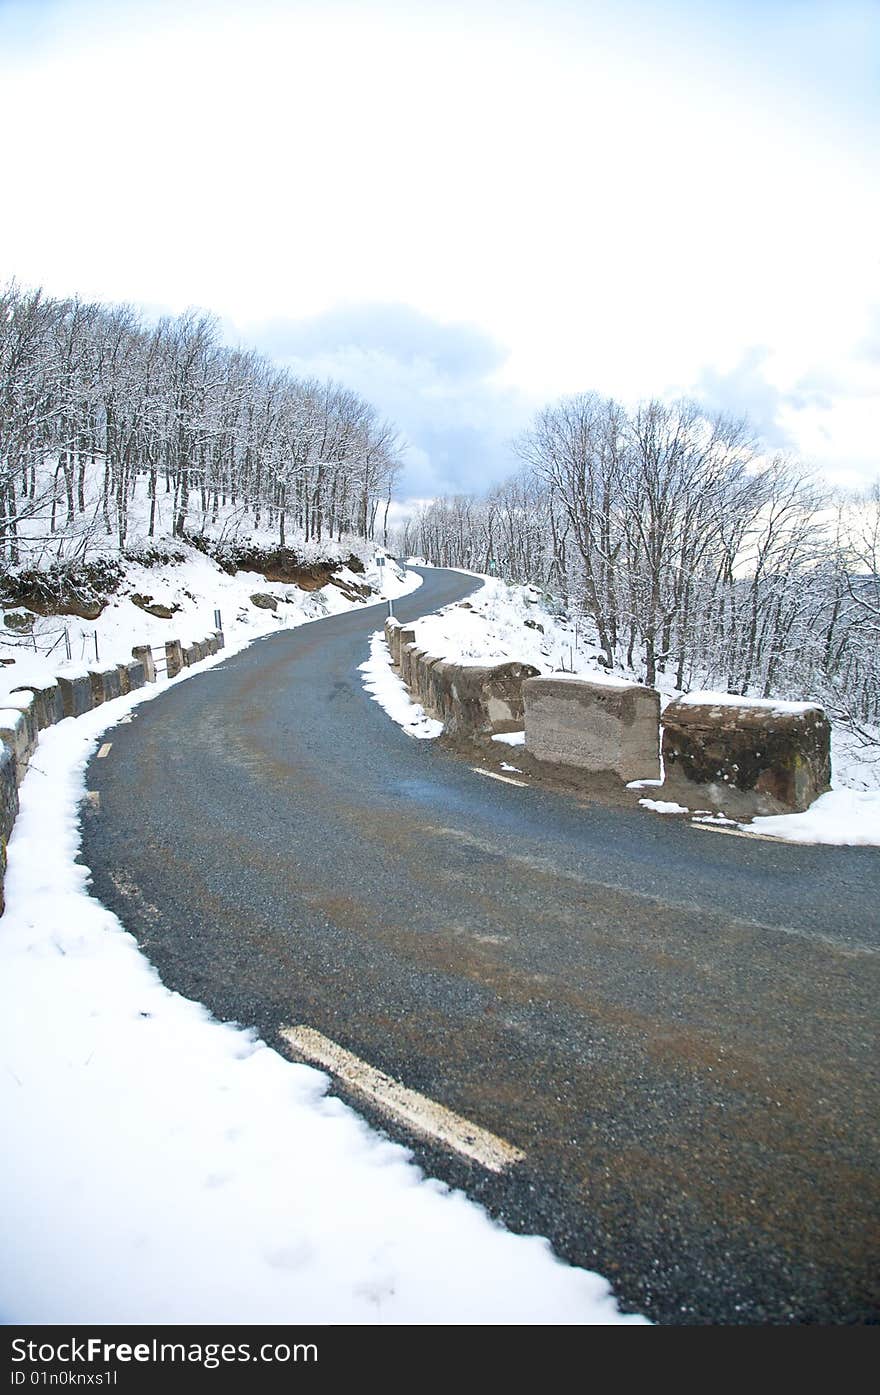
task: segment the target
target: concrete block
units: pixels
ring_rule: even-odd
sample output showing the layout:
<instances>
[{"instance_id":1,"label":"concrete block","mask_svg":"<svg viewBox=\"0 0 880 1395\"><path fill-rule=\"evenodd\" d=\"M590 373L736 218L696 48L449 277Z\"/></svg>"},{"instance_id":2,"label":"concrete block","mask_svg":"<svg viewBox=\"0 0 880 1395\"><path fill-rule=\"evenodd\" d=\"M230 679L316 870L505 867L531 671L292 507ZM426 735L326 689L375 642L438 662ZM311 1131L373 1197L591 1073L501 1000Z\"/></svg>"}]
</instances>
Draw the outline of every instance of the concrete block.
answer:
<instances>
[{"instance_id":1,"label":"concrete block","mask_svg":"<svg viewBox=\"0 0 880 1395\"><path fill-rule=\"evenodd\" d=\"M225 648L225 637L221 629L214 632L217 643L217 653Z\"/></svg>"},{"instance_id":2,"label":"concrete block","mask_svg":"<svg viewBox=\"0 0 880 1395\"><path fill-rule=\"evenodd\" d=\"M193 643L183 646L182 650L184 667L190 667L199 661L199 655L197 646Z\"/></svg>"},{"instance_id":3,"label":"concrete block","mask_svg":"<svg viewBox=\"0 0 880 1395\"><path fill-rule=\"evenodd\" d=\"M218 652L218 646L216 633L212 633L207 636L204 642L206 646L208 656L212 656Z\"/></svg>"},{"instance_id":4,"label":"concrete block","mask_svg":"<svg viewBox=\"0 0 880 1395\"><path fill-rule=\"evenodd\" d=\"M529 679L522 684L526 749L539 760L576 767L589 772L611 772L624 781L659 778L659 741L660 699L656 690L610 676L554 674Z\"/></svg>"},{"instance_id":5,"label":"concrete block","mask_svg":"<svg viewBox=\"0 0 880 1395\"><path fill-rule=\"evenodd\" d=\"M151 645L140 645L132 647L132 658L143 666L145 682L152 683L156 681L156 668Z\"/></svg>"},{"instance_id":6,"label":"concrete block","mask_svg":"<svg viewBox=\"0 0 880 1395\"><path fill-rule=\"evenodd\" d=\"M31 685L23 685L14 691L23 693L30 692L34 695L38 729L43 730L55 724L65 716L61 691L57 683L53 683L42 687Z\"/></svg>"},{"instance_id":7,"label":"concrete block","mask_svg":"<svg viewBox=\"0 0 880 1395\"><path fill-rule=\"evenodd\" d=\"M76 717L82 715L93 707L91 682L89 676L85 675L59 675L56 680L62 696L62 704L64 717Z\"/></svg>"},{"instance_id":8,"label":"concrete block","mask_svg":"<svg viewBox=\"0 0 880 1395\"><path fill-rule=\"evenodd\" d=\"M173 639L165 642L166 666L166 674L169 679L176 676L182 671L184 664L181 644L179 640Z\"/></svg>"},{"instance_id":9,"label":"concrete block","mask_svg":"<svg viewBox=\"0 0 880 1395\"><path fill-rule=\"evenodd\" d=\"M121 663L116 666L119 681L120 695L127 695L130 690L128 667L127 663Z\"/></svg>"},{"instance_id":10,"label":"concrete block","mask_svg":"<svg viewBox=\"0 0 880 1395\"><path fill-rule=\"evenodd\" d=\"M709 692L692 693L667 705L663 717L664 796L691 808L708 808L739 818L802 811L831 786L830 723L821 705L744 698Z\"/></svg>"}]
</instances>

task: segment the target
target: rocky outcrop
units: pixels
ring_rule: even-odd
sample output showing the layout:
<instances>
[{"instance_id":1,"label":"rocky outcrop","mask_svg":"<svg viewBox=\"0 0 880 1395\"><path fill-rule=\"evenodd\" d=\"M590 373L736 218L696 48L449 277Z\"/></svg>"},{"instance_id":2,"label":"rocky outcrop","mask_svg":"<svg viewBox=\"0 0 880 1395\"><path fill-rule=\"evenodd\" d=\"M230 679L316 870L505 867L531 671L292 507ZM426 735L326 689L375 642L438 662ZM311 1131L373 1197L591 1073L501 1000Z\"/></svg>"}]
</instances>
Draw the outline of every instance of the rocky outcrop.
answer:
<instances>
[{"instance_id":1,"label":"rocky outcrop","mask_svg":"<svg viewBox=\"0 0 880 1395\"><path fill-rule=\"evenodd\" d=\"M254 593L250 598L252 604L257 608L269 610L273 612L277 610L278 604L277 598L267 593Z\"/></svg>"},{"instance_id":2,"label":"rocky outcrop","mask_svg":"<svg viewBox=\"0 0 880 1395\"><path fill-rule=\"evenodd\" d=\"M830 724L822 706L736 698L725 694L695 693L670 703L663 715L664 796L691 808L710 808L738 818L803 811L831 785Z\"/></svg>"},{"instance_id":3,"label":"rocky outcrop","mask_svg":"<svg viewBox=\"0 0 880 1395\"><path fill-rule=\"evenodd\" d=\"M136 593L131 595L130 600L137 607L155 618L170 619L181 610L180 604L175 603L168 605L153 601L152 597Z\"/></svg>"},{"instance_id":4,"label":"rocky outcrop","mask_svg":"<svg viewBox=\"0 0 880 1395\"><path fill-rule=\"evenodd\" d=\"M7 612L2 619L5 627L15 632L28 634L32 632L36 616L33 612L25 610Z\"/></svg>"},{"instance_id":5,"label":"rocky outcrop","mask_svg":"<svg viewBox=\"0 0 880 1395\"><path fill-rule=\"evenodd\" d=\"M660 699L657 691L622 679L556 674L528 679L523 685L526 750L538 760L595 773L611 772L624 781L659 778Z\"/></svg>"}]
</instances>

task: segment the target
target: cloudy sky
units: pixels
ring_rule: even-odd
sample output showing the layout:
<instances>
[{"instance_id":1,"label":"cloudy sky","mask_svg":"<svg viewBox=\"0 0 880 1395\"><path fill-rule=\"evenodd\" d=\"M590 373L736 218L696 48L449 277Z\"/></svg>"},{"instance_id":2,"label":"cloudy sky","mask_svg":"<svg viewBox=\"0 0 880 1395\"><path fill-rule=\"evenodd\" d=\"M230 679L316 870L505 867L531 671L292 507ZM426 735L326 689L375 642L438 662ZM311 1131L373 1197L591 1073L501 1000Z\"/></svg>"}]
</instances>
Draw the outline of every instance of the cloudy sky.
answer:
<instances>
[{"instance_id":1,"label":"cloudy sky","mask_svg":"<svg viewBox=\"0 0 880 1395\"><path fill-rule=\"evenodd\" d=\"M134 302L155 313L199 305L217 312L227 333L307 372L340 377L398 421L410 442L402 493L415 497L480 488L511 471L508 440L540 402L588 388L627 399L686 393L754 419L769 445L795 449L837 483L859 485L880 473L880 0L319 0L114 0L0 0L0 119L4 133L0 273L57 293Z\"/></svg>"}]
</instances>

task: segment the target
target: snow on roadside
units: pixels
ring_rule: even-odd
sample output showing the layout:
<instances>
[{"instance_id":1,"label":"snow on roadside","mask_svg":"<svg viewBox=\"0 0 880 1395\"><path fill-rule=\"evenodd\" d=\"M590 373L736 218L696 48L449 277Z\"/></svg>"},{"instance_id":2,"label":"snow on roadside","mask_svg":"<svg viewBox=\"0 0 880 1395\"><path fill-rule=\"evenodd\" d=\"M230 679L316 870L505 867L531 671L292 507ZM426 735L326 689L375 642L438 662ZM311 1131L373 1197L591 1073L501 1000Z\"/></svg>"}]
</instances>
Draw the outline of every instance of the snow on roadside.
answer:
<instances>
[{"instance_id":1,"label":"snow on roadside","mask_svg":"<svg viewBox=\"0 0 880 1395\"><path fill-rule=\"evenodd\" d=\"M820 796L804 813L758 817L749 824L737 825L743 830L795 843L865 846L880 846L880 792L845 789L833 789Z\"/></svg>"},{"instance_id":2,"label":"snow on roadside","mask_svg":"<svg viewBox=\"0 0 880 1395\"><path fill-rule=\"evenodd\" d=\"M350 599L333 583L311 593L294 585L269 582L258 572L239 571L230 575L205 554L181 544L186 560L153 567L128 561L123 585L109 599L97 622L70 616L37 617L33 632L41 649L56 644L52 654L36 653L0 628L0 657L15 662L0 669L0 701L13 689L26 683L49 684L58 673L81 672L95 661L96 636L99 664L130 661L132 644L151 644L161 650L167 638L175 637L185 644L203 638L215 628L214 609L220 609L227 645L239 636L250 639L354 608L361 603ZM343 566L335 574L350 585L368 584L375 591L363 604L405 596L423 583L416 572L397 567L390 559L381 572L375 562L367 560L364 573L356 575ZM134 604L130 596L141 594L176 611L170 619L156 618ZM253 594L270 595L276 600L277 610L257 608L250 599ZM66 662L63 634L66 625L72 647L71 662Z\"/></svg>"},{"instance_id":3,"label":"snow on roadside","mask_svg":"<svg viewBox=\"0 0 880 1395\"><path fill-rule=\"evenodd\" d=\"M673 801L655 800L648 798L642 798L638 800L640 806L659 814L686 814L690 811L685 807Z\"/></svg>"},{"instance_id":4,"label":"snow on roadside","mask_svg":"<svg viewBox=\"0 0 880 1395\"><path fill-rule=\"evenodd\" d=\"M435 739L443 733L443 723L427 715L423 707L412 699L406 686L394 670L389 650L382 632L378 631L371 636L369 659L358 667L364 675L363 687L383 709L408 735L420 739Z\"/></svg>"},{"instance_id":5,"label":"snow on roadside","mask_svg":"<svg viewBox=\"0 0 880 1395\"><path fill-rule=\"evenodd\" d=\"M558 1262L544 1239L511 1235L460 1194L422 1175L404 1149L385 1140L328 1092L328 1077L311 1067L288 1062L250 1032L219 1023L203 1007L167 989L117 918L88 894L89 870L76 861L86 765L105 730L168 686L162 683L45 731L20 791L21 811L11 839L0 947L0 1101L6 1136L0 1179L4 1264L0 1281L0 1311L6 1322L634 1323L643 1319L620 1315L605 1279ZM200 663L174 683L224 661L220 654Z\"/></svg>"}]
</instances>

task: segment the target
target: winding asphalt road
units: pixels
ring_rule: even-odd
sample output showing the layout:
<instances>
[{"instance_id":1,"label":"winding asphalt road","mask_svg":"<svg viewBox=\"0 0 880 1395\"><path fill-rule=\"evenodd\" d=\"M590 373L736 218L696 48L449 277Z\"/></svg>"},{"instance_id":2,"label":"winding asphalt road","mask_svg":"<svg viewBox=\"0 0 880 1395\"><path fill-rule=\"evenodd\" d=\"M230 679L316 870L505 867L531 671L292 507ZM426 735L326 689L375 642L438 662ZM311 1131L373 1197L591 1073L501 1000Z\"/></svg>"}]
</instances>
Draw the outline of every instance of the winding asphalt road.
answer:
<instances>
[{"instance_id":1,"label":"winding asphalt road","mask_svg":"<svg viewBox=\"0 0 880 1395\"><path fill-rule=\"evenodd\" d=\"M90 765L88 787L100 792L100 813L84 817L83 859L92 870L94 893L122 917L170 987L203 1002L220 1018L252 1025L288 1055L279 1029L302 1023L522 1149L526 1159L500 1176L375 1119L412 1147L429 1171L468 1191L511 1228L549 1235L559 1255L608 1275L621 1302L664 1322L871 1321L877 1316L877 972L880 935L880 858L875 850L790 846L723 836L651 815L484 779L441 745L409 739L363 691L357 668L385 610L377 605L274 636L157 697L109 734L110 757ZM461 598L475 587L472 578L437 570L395 608L404 620Z\"/></svg>"}]
</instances>

